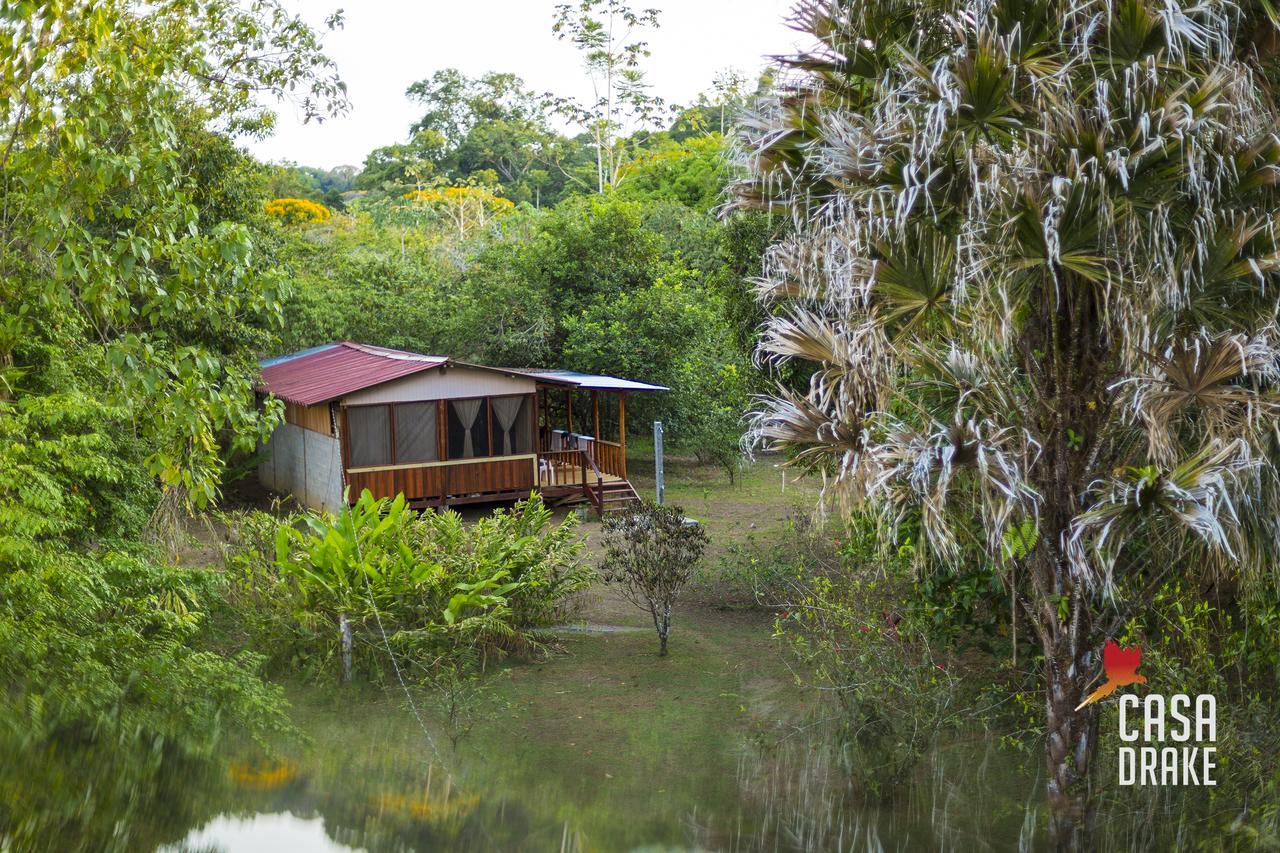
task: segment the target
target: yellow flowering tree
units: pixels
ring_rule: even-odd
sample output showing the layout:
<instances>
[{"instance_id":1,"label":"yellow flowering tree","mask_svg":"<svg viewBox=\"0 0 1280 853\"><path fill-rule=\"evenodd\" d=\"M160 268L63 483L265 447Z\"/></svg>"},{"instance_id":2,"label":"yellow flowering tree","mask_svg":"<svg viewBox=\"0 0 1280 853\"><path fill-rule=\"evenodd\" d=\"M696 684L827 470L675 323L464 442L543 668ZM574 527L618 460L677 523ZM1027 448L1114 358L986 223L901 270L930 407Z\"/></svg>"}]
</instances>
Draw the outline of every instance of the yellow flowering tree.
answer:
<instances>
[{"instance_id":1,"label":"yellow flowering tree","mask_svg":"<svg viewBox=\"0 0 1280 853\"><path fill-rule=\"evenodd\" d=\"M483 228L494 219L514 209L513 202L496 194L495 189L484 185L468 184L463 185L432 187L410 191L403 196L416 205L423 205L444 216L455 228L459 237L464 238L477 228Z\"/></svg>"},{"instance_id":2,"label":"yellow flowering tree","mask_svg":"<svg viewBox=\"0 0 1280 853\"><path fill-rule=\"evenodd\" d=\"M329 220L332 215L331 209L322 204L307 199L295 198L276 198L266 203L265 210L267 214L276 218L286 225L318 224Z\"/></svg>"}]
</instances>

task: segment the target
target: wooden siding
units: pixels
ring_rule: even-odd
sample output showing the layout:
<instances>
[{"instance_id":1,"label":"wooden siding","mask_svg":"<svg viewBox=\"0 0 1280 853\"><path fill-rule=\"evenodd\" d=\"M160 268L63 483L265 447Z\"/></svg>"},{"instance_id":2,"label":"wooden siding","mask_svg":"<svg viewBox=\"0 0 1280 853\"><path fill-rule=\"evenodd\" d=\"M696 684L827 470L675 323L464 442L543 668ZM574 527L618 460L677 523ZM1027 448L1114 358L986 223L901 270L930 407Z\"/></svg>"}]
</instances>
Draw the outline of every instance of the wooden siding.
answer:
<instances>
[{"instance_id":1,"label":"wooden siding","mask_svg":"<svg viewBox=\"0 0 1280 853\"><path fill-rule=\"evenodd\" d=\"M449 462L353 469L346 472L352 499L368 488L375 497L392 497L401 492L412 502L435 502L443 497L465 498L473 495L527 493L534 489L536 482L535 472L536 458L534 454Z\"/></svg>"},{"instance_id":2,"label":"wooden siding","mask_svg":"<svg viewBox=\"0 0 1280 853\"><path fill-rule=\"evenodd\" d=\"M327 435L333 435L332 424L330 414L330 404L322 403L309 406L304 406L289 402L285 402L285 421L311 431Z\"/></svg>"}]
</instances>

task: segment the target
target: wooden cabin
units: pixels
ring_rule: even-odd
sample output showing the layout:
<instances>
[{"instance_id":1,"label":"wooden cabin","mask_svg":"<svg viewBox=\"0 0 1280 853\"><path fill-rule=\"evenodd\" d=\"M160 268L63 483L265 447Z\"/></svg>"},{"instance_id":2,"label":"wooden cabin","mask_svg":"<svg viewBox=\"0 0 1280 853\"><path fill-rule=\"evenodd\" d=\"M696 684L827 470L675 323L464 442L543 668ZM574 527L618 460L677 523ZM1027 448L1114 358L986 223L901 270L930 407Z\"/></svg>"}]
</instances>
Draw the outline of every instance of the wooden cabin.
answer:
<instances>
[{"instance_id":1,"label":"wooden cabin","mask_svg":"<svg viewBox=\"0 0 1280 853\"><path fill-rule=\"evenodd\" d=\"M318 510L336 511L346 493L352 501L366 488L379 498L404 494L412 506L422 508L520 499L537 490L551 503L588 501L600 515L639 500L626 475L626 399L629 394L662 392L667 388L618 378L556 370L498 368L343 341L263 361L260 393L282 399L286 417L267 443L258 474L263 485Z\"/></svg>"}]
</instances>

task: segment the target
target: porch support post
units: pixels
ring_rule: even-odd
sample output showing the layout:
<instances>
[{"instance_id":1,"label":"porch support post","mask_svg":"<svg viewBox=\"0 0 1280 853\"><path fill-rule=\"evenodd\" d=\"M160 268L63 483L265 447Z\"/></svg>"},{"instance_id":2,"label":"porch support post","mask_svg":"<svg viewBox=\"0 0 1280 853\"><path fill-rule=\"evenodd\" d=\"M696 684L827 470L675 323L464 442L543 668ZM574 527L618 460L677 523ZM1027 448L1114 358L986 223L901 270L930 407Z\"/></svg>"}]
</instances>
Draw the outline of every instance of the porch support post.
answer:
<instances>
[{"instance_id":1,"label":"porch support post","mask_svg":"<svg viewBox=\"0 0 1280 853\"><path fill-rule=\"evenodd\" d=\"M549 445L550 437L552 427L550 409L550 398L545 387L543 388L538 388L536 396L538 400L539 412L542 428L539 434L539 439L538 450L551 449ZM542 440L544 436L548 444L546 448L542 448Z\"/></svg>"},{"instance_id":2,"label":"porch support post","mask_svg":"<svg viewBox=\"0 0 1280 853\"><path fill-rule=\"evenodd\" d=\"M599 391L592 390L592 401L594 416L594 440L599 442L602 438L600 431L599 404Z\"/></svg>"},{"instance_id":3,"label":"porch support post","mask_svg":"<svg viewBox=\"0 0 1280 853\"><path fill-rule=\"evenodd\" d=\"M618 396L619 406L619 438L621 461L621 473L623 481L627 479L627 468L626 441L625 394L620 392Z\"/></svg>"},{"instance_id":4,"label":"porch support post","mask_svg":"<svg viewBox=\"0 0 1280 853\"><path fill-rule=\"evenodd\" d=\"M532 461L533 469L533 481L536 487L540 488L540 469L539 462L541 450L540 427L541 409L540 402L540 395L535 384L535 393L531 395L530 402L532 409L530 420L531 438L531 449L534 457Z\"/></svg>"},{"instance_id":5,"label":"porch support post","mask_svg":"<svg viewBox=\"0 0 1280 853\"><path fill-rule=\"evenodd\" d=\"M567 433L571 436L573 432L572 393L572 388L566 388L565 392L566 410L566 425Z\"/></svg>"}]
</instances>

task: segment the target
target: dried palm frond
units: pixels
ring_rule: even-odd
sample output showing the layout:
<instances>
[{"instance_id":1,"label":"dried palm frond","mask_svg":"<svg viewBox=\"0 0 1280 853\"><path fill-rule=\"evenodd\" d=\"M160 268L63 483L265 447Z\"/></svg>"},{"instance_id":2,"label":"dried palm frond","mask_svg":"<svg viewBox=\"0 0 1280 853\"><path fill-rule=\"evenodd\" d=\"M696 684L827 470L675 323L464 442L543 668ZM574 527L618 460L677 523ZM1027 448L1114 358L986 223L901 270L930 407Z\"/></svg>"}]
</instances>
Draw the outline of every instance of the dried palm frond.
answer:
<instances>
[{"instance_id":1,"label":"dried palm frond","mask_svg":"<svg viewBox=\"0 0 1280 853\"><path fill-rule=\"evenodd\" d=\"M1258 435L1262 427L1273 424L1280 415L1280 401L1273 391L1280 378L1280 353L1274 328L1257 335L1227 334L1210 337L1202 335L1170 344L1163 355L1147 356L1156 370L1125 379L1116 385L1129 390L1131 409L1143 423L1153 460L1168 463L1177 452L1177 432L1186 425L1197 438L1237 436L1247 439Z\"/></svg>"},{"instance_id":2,"label":"dried palm frond","mask_svg":"<svg viewBox=\"0 0 1280 853\"><path fill-rule=\"evenodd\" d=\"M1141 531L1154 536L1170 533L1169 527L1193 534L1232 560L1236 556L1233 546L1240 520L1235 503L1244 479L1262 462L1251 454L1243 440L1207 445L1174 467L1164 468L1154 465L1130 466L1095 487L1097 499L1093 507L1076 518L1071 533L1071 551L1076 569L1093 579L1086 551L1096 558L1102 570L1101 580L1109 587L1120 548Z\"/></svg>"}]
</instances>

